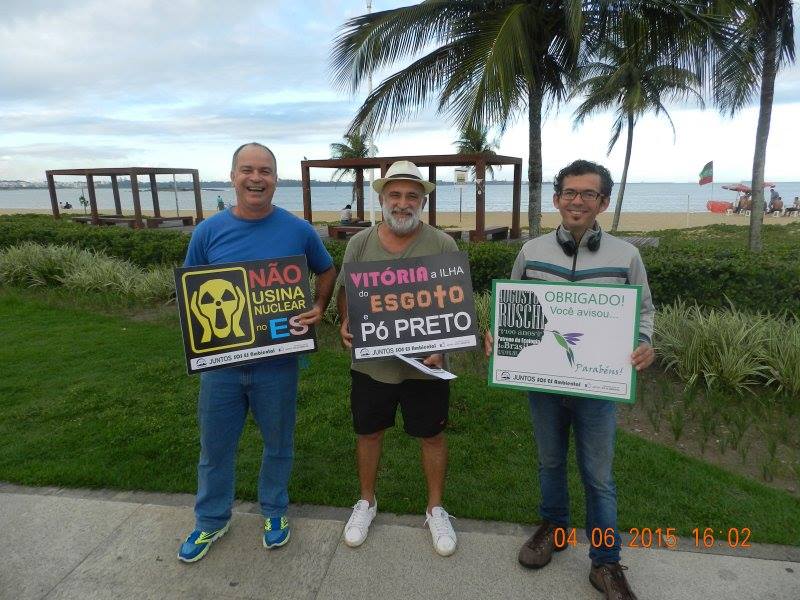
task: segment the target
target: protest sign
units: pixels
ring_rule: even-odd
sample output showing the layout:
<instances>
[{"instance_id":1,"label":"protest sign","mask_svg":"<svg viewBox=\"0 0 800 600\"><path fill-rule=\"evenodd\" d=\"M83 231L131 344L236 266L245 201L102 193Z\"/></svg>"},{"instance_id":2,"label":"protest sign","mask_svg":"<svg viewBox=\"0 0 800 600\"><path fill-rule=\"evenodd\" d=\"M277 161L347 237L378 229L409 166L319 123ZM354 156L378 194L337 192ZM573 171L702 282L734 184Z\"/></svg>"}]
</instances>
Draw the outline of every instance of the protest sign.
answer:
<instances>
[{"instance_id":1,"label":"protest sign","mask_svg":"<svg viewBox=\"0 0 800 600\"><path fill-rule=\"evenodd\" d=\"M175 269L176 292L188 371L192 373L237 365L245 365L282 355L316 350L314 329L299 323L298 315L308 311L313 305L308 279L308 270L305 255L274 259L201 266Z\"/></svg>"},{"instance_id":2,"label":"protest sign","mask_svg":"<svg viewBox=\"0 0 800 600\"><path fill-rule=\"evenodd\" d=\"M639 314L641 298L641 286L493 280L491 326L494 344L489 373L489 385L605 399L631 403L635 402L636 374L629 358L638 341Z\"/></svg>"},{"instance_id":3,"label":"protest sign","mask_svg":"<svg viewBox=\"0 0 800 600\"><path fill-rule=\"evenodd\" d=\"M468 258L463 252L443 254L394 260L344 264L345 283L350 331L353 335L353 359L357 361L385 358L397 354L422 355L475 347L477 342L475 313Z\"/></svg>"}]
</instances>

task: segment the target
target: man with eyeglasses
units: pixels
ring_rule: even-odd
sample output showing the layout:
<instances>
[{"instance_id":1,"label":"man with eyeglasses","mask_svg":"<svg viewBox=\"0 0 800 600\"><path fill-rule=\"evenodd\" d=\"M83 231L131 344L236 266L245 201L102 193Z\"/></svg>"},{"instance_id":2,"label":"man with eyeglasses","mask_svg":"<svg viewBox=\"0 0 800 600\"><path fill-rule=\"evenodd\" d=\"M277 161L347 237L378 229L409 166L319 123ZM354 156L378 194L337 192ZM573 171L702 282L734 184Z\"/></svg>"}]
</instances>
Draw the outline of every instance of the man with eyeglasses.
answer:
<instances>
[{"instance_id":1,"label":"man with eyeglasses","mask_svg":"<svg viewBox=\"0 0 800 600\"><path fill-rule=\"evenodd\" d=\"M617 501L612 467L616 424L616 402L605 400L530 391L529 400L539 460L539 479L542 497L540 507L541 525L519 550L518 561L527 568L540 568L549 563L553 553L566 549L567 545L556 546L555 533L558 528L568 529L570 523L566 465L570 426L574 430L577 460L586 496L586 531L588 537L593 529L614 531L614 545L606 545L592 546L589 553L592 563L589 580L593 586L615 600L636 600L624 576L625 567L620 564L620 537L617 531ZM654 311L645 269L638 251L634 246L603 232L595 218L608 208L613 184L609 171L600 164L578 159L561 170L555 179L553 201L561 216L561 225L554 231L527 242L520 250L511 273L511 279L642 285L639 344L630 357L632 365L639 372L652 364L655 356L651 343ZM484 345L487 356L492 352L492 336L487 332Z\"/></svg>"}]
</instances>

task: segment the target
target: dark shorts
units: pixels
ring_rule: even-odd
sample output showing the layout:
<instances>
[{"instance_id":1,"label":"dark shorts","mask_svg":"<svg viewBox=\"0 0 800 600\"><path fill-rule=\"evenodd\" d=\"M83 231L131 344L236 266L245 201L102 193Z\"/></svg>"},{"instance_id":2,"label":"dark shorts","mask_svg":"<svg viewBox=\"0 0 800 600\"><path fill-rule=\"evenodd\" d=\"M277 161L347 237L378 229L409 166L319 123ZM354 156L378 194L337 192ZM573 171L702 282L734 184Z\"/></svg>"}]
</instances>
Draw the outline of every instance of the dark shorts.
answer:
<instances>
[{"instance_id":1,"label":"dark shorts","mask_svg":"<svg viewBox=\"0 0 800 600\"><path fill-rule=\"evenodd\" d=\"M394 426L397 406L400 405L403 416L405 432L414 437L426 438L435 436L444 430L448 420L449 398L449 385L447 381L437 380L420 380L410 379L397 384L390 384L379 382L364 374L351 370L352 387L351 392L351 408L355 433L361 435L372 434Z\"/></svg>"}]
</instances>

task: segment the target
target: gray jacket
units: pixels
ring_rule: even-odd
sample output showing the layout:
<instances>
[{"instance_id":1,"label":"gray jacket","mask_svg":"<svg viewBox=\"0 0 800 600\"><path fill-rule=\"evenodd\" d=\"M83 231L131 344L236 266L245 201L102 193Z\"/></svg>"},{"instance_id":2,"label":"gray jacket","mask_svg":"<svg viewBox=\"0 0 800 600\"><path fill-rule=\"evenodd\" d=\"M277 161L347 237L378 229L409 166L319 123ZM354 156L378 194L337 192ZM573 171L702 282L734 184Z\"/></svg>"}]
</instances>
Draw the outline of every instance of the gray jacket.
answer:
<instances>
[{"instance_id":1,"label":"gray jacket","mask_svg":"<svg viewBox=\"0 0 800 600\"><path fill-rule=\"evenodd\" d=\"M511 272L511 279L563 282L561 281L640 285L642 289L639 340L652 344L654 309L646 272L638 248L603 231L599 247L594 253L587 246L590 231L583 236L574 256L568 256L557 241L557 234L565 241L572 235L560 226L554 231L526 242L518 254Z\"/></svg>"}]
</instances>

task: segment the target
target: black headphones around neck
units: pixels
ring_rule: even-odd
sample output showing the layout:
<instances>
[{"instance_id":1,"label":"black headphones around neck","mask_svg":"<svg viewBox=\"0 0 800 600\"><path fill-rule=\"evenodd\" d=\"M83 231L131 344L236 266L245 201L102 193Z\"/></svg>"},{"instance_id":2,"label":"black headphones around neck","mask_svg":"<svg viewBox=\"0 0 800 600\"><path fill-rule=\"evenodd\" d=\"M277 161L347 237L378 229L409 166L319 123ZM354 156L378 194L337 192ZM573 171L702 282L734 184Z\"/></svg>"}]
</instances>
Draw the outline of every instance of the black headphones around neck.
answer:
<instances>
[{"instance_id":1,"label":"black headphones around neck","mask_svg":"<svg viewBox=\"0 0 800 600\"><path fill-rule=\"evenodd\" d=\"M571 234L568 231L566 239L562 239L561 232L564 229L560 226L556 233L556 240L564 252L568 256L574 256L577 251L578 246ZM588 230L587 246L590 251L595 252L599 249L602 236L602 229L598 228Z\"/></svg>"}]
</instances>

